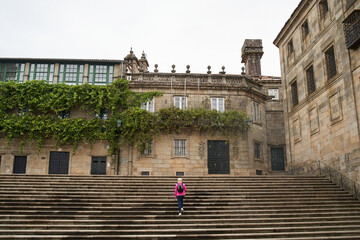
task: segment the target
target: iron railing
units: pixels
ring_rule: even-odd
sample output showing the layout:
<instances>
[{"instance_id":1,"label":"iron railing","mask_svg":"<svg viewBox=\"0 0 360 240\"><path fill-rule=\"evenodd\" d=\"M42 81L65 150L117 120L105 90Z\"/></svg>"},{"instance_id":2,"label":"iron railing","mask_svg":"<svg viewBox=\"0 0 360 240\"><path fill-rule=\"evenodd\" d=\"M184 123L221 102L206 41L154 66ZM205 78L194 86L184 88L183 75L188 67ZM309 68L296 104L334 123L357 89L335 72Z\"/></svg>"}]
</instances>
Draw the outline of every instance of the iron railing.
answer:
<instances>
[{"instance_id":1,"label":"iron railing","mask_svg":"<svg viewBox=\"0 0 360 240\"><path fill-rule=\"evenodd\" d=\"M324 163L319 160L318 162L319 174L322 176L326 176L333 182L339 186L344 190L349 192L353 194L356 199L360 200L360 195L359 193L360 189L360 185L349 178L339 171L334 169L328 165Z\"/></svg>"}]
</instances>

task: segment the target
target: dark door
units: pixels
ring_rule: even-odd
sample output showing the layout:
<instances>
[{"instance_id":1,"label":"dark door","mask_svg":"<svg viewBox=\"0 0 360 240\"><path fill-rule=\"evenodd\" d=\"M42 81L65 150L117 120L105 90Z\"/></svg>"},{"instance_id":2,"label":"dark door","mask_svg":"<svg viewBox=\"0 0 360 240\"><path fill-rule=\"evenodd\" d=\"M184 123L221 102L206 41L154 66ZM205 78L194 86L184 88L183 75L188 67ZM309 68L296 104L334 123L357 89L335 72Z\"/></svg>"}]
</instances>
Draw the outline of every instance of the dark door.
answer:
<instances>
[{"instance_id":1,"label":"dark door","mask_svg":"<svg viewBox=\"0 0 360 240\"><path fill-rule=\"evenodd\" d=\"M274 171L285 171L284 154L284 152L283 148L271 148L271 170Z\"/></svg>"},{"instance_id":2,"label":"dark door","mask_svg":"<svg viewBox=\"0 0 360 240\"><path fill-rule=\"evenodd\" d=\"M15 156L14 160L13 173L16 174L24 174L26 173L27 157L28 156Z\"/></svg>"},{"instance_id":3,"label":"dark door","mask_svg":"<svg viewBox=\"0 0 360 240\"><path fill-rule=\"evenodd\" d=\"M230 172L229 150L229 145L226 141L210 140L208 142L208 173L211 174L229 174Z\"/></svg>"},{"instance_id":4,"label":"dark door","mask_svg":"<svg viewBox=\"0 0 360 240\"><path fill-rule=\"evenodd\" d=\"M96 175L106 175L106 157L92 157L91 170L91 174Z\"/></svg>"},{"instance_id":5,"label":"dark door","mask_svg":"<svg viewBox=\"0 0 360 240\"><path fill-rule=\"evenodd\" d=\"M50 174L68 174L69 162L69 152L50 152L49 175Z\"/></svg>"}]
</instances>

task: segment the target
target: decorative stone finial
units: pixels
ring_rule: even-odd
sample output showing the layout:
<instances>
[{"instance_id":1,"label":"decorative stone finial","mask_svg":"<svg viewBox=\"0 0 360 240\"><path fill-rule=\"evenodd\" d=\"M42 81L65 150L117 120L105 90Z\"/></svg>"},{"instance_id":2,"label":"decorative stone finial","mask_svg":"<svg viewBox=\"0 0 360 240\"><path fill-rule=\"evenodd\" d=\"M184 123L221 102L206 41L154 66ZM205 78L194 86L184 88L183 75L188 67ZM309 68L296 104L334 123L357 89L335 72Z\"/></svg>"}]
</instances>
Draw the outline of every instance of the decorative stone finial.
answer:
<instances>
[{"instance_id":1,"label":"decorative stone finial","mask_svg":"<svg viewBox=\"0 0 360 240\"><path fill-rule=\"evenodd\" d=\"M188 65L186 66L187 70L186 73L190 73L191 72L190 69L190 65Z\"/></svg>"},{"instance_id":2,"label":"decorative stone finial","mask_svg":"<svg viewBox=\"0 0 360 240\"><path fill-rule=\"evenodd\" d=\"M142 53L142 58L146 58L146 55L144 51Z\"/></svg>"},{"instance_id":3,"label":"decorative stone finial","mask_svg":"<svg viewBox=\"0 0 360 240\"><path fill-rule=\"evenodd\" d=\"M175 67L176 67L173 63L171 72L174 73L176 72Z\"/></svg>"},{"instance_id":4,"label":"decorative stone finial","mask_svg":"<svg viewBox=\"0 0 360 240\"><path fill-rule=\"evenodd\" d=\"M158 64L153 65L155 66L154 72L157 73L158 71L157 67L158 69Z\"/></svg>"},{"instance_id":5,"label":"decorative stone finial","mask_svg":"<svg viewBox=\"0 0 360 240\"><path fill-rule=\"evenodd\" d=\"M218 73L222 74L225 74L226 73L225 70L225 66L222 66L222 71Z\"/></svg>"},{"instance_id":6,"label":"decorative stone finial","mask_svg":"<svg viewBox=\"0 0 360 240\"><path fill-rule=\"evenodd\" d=\"M133 54L133 51L131 46L130 53Z\"/></svg>"},{"instance_id":7,"label":"decorative stone finial","mask_svg":"<svg viewBox=\"0 0 360 240\"><path fill-rule=\"evenodd\" d=\"M242 69L241 75L242 74L243 75L247 74L245 72L245 67L240 68Z\"/></svg>"},{"instance_id":8,"label":"decorative stone finial","mask_svg":"<svg viewBox=\"0 0 360 240\"><path fill-rule=\"evenodd\" d=\"M210 65L206 68L208 69L207 74L211 74L212 73L211 70L211 66Z\"/></svg>"}]
</instances>

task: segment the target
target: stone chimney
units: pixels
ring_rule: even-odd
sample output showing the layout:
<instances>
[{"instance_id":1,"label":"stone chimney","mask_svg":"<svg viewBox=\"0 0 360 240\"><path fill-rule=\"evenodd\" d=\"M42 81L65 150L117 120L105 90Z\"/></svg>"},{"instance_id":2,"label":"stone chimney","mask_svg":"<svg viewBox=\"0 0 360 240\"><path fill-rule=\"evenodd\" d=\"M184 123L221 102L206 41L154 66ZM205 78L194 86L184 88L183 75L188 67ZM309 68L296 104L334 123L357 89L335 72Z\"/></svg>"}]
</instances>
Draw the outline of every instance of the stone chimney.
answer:
<instances>
[{"instance_id":1,"label":"stone chimney","mask_svg":"<svg viewBox=\"0 0 360 240\"><path fill-rule=\"evenodd\" d=\"M264 52L263 53L262 40L260 39L246 39L242 48L242 61L245 65L246 74L252 76L261 76L261 59Z\"/></svg>"}]
</instances>

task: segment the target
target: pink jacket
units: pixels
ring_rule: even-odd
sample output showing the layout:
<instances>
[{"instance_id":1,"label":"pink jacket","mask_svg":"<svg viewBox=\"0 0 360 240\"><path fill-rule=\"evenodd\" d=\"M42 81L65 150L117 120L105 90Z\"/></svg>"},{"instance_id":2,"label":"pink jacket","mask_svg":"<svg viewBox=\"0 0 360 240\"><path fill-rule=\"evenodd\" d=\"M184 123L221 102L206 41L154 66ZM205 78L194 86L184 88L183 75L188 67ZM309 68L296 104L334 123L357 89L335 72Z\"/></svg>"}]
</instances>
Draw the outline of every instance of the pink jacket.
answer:
<instances>
[{"instance_id":1,"label":"pink jacket","mask_svg":"<svg viewBox=\"0 0 360 240\"><path fill-rule=\"evenodd\" d=\"M177 191L178 186L178 182L175 187L175 197L176 199L178 195L179 196L180 195L180 196L185 195L186 189L186 187L184 183L182 183L183 185L183 191L184 192L180 193Z\"/></svg>"}]
</instances>

